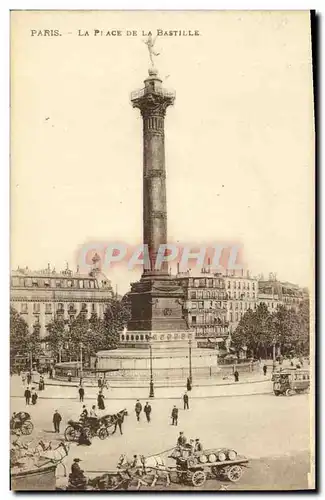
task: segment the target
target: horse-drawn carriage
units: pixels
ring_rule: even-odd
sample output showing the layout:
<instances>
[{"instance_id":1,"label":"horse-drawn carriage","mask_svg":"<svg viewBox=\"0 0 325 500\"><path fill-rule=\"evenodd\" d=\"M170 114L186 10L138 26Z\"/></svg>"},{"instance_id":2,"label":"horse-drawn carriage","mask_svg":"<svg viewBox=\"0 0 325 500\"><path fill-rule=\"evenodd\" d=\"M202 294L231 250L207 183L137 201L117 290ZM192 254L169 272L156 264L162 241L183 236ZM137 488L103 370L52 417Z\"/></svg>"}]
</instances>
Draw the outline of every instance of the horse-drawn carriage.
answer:
<instances>
[{"instance_id":1,"label":"horse-drawn carriage","mask_svg":"<svg viewBox=\"0 0 325 500\"><path fill-rule=\"evenodd\" d=\"M243 467L247 466L248 460L245 456L238 455L234 450L226 448L220 448L216 449L210 449L191 454L184 452L177 448L170 457L176 459L176 473L180 482L198 487L202 486L209 476L216 479L224 480L228 480L232 482L236 482L242 477L243 471Z\"/></svg>"},{"instance_id":2,"label":"horse-drawn carriage","mask_svg":"<svg viewBox=\"0 0 325 500\"><path fill-rule=\"evenodd\" d=\"M69 420L67 428L65 430L65 439L68 441L77 441L79 438L82 430L86 436L90 438L97 436L102 440L106 439L110 434L110 430L114 427L111 433L114 433L119 422L123 424L124 417L127 416L127 411L124 409L116 414L111 415L107 415L98 418L88 417L78 421Z\"/></svg>"},{"instance_id":3,"label":"horse-drawn carriage","mask_svg":"<svg viewBox=\"0 0 325 500\"><path fill-rule=\"evenodd\" d=\"M19 413L14 413L10 421L10 429L12 434L15 434L17 431L22 433L24 435L30 435L32 432L34 428L33 424L31 421L31 417L29 413L25 412L17 412Z\"/></svg>"}]
</instances>

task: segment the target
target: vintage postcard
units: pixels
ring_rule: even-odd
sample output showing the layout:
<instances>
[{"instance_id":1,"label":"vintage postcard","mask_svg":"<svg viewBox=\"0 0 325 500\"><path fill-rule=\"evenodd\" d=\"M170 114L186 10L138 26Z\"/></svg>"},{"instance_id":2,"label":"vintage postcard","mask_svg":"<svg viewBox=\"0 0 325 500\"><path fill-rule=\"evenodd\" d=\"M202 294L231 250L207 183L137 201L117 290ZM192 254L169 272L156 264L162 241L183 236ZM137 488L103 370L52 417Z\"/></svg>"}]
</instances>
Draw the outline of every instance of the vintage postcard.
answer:
<instances>
[{"instance_id":1,"label":"vintage postcard","mask_svg":"<svg viewBox=\"0 0 325 500\"><path fill-rule=\"evenodd\" d=\"M304 11L23 11L11 11L11 250L10 313L10 465L12 490L114 491L204 491L282 491L315 489L314 226L315 142L312 12Z\"/></svg>"}]
</instances>

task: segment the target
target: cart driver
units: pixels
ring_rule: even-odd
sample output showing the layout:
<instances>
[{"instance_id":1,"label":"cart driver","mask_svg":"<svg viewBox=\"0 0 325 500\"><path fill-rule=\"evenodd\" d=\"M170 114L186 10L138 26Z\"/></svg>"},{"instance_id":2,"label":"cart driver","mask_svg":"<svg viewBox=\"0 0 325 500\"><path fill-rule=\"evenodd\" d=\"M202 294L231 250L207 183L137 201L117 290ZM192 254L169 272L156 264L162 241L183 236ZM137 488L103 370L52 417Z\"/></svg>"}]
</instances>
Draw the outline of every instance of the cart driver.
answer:
<instances>
[{"instance_id":1,"label":"cart driver","mask_svg":"<svg viewBox=\"0 0 325 500\"><path fill-rule=\"evenodd\" d=\"M199 439L200 438L196 438L195 441L194 452L199 453L201 453L203 451L203 447Z\"/></svg>"}]
</instances>

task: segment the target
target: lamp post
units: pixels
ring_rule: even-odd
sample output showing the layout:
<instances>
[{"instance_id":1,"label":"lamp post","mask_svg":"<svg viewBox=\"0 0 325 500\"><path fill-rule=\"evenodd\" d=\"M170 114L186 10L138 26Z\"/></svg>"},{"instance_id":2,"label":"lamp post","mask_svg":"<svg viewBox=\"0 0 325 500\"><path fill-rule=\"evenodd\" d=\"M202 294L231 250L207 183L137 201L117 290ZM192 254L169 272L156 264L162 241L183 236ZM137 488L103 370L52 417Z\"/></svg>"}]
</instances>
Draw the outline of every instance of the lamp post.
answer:
<instances>
[{"instance_id":1,"label":"lamp post","mask_svg":"<svg viewBox=\"0 0 325 500\"><path fill-rule=\"evenodd\" d=\"M79 345L80 347L80 378L82 378L83 368L83 357L82 359L83 351L82 353L83 345L81 341Z\"/></svg>"},{"instance_id":2,"label":"lamp post","mask_svg":"<svg viewBox=\"0 0 325 500\"><path fill-rule=\"evenodd\" d=\"M192 358L191 360L192 354L192 341L190 337L189 338L189 379L191 386L193 381L192 376Z\"/></svg>"},{"instance_id":3,"label":"lamp post","mask_svg":"<svg viewBox=\"0 0 325 500\"><path fill-rule=\"evenodd\" d=\"M149 345L150 361L150 379L149 394L149 398L154 398L154 392L153 375L153 371L152 360L153 362L152 355L152 350L151 339L148 335L147 338L147 340Z\"/></svg>"},{"instance_id":4,"label":"lamp post","mask_svg":"<svg viewBox=\"0 0 325 500\"><path fill-rule=\"evenodd\" d=\"M273 338L273 342L272 349L273 347L272 355L273 359L272 372L276 371L275 370L276 364L276 355L275 351L276 345L276 340L277 339Z\"/></svg>"}]
</instances>

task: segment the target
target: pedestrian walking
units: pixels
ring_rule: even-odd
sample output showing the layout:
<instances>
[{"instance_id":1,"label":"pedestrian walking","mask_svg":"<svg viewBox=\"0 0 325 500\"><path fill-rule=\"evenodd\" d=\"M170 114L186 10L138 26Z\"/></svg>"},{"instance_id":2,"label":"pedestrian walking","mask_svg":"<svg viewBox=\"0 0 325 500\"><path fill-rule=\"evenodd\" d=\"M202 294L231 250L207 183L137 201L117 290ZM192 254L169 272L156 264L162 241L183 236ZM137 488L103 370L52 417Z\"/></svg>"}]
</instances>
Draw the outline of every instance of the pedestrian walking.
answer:
<instances>
[{"instance_id":1,"label":"pedestrian walking","mask_svg":"<svg viewBox=\"0 0 325 500\"><path fill-rule=\"evenodd\" d=\"M54 369L50 368L49 373L49 378L52 379L53 379L53 370Z\"/></svg>"},{"instance_id":2,"label":"pedestrian walking","mask_svg":"<svg viewBox=\"0 0 325 500\"><path fill-rule=\"evenodd\" d=\"M24 395L26 403L26 405L29 405L30 404L31 394L30 388L27 385L27 388L25 390Z\"/></svg>"},{"instance_id":3,"label":"pedestrian walking","mask_svg":"<svg viewBox=\"0 0 325 500\"><path fill-rule=\"evenodd\" d=\"M112 433L113 435L116 431L118 426L120 431L120 435L123 435L122 429L122 425L124 420L124 413L118 413L117 416L116 420L115 425L114 431Z\"/></svg>"},{"instance_id":4,"label":"pedestrian walking","mask_svg":"<svg viewBox=\"0 0 325 500\"><path fill-rule=\"evenodd\" d=\"M189 397L186 391L183 396L184 408L184 410L189 409Z\"/></svg>"},{"instance_id":5,"label":"pedestrian walking","mask_svg":"<svg viewBox=\"0 0 325 500\"><path fill-rule=\"evenodd\" d=\"M27 374L27 385L30 385L32 377L31 378L31 374L29 371Z\"/></svg>"},{"instance_id":6,"label":"pedestrian walking","mask_svg":"<svg viewBox=\"0 0 325 500\"><path fill-rule=\"evenodd\" d=\"M101 389L102 387L102 383L103 381L101 376L98 380L98 388Z\"/></svg>"},{"instance_id":7,"label":"pedestrian walking","mask_svg":"<svg viewBox=\"0 0 325 500\"><path fill-rule=\"evenodd\" d=\"M234 371L234 376L235 382L238 382L239 380L239 373L237 369Z\"/></svg>"},{"instance_id":8,"label":"pedestrian walking","mask_svg":"<svg viewBox=\"0 0 325 500\"><path fill-rule=\"evenodd\" d=\"M142 410L142 406L139 400L138 399L135 405L135 410L136 416L138 423L140 420L140 414Z\"/></svg>"},{"instance_id":9,"label":"pedestrian walking","mask_svg":"<svg viewBox=\"0 0 325 500\"><path fill-rule=\"evenodd\" d=\"M32 387L31 396L31 400L33 405L36 405L38 397L38 396L35 389L33 388Z\"/></svg>"},{"instance_id":10,"label":"pedestrian walking","mask_svg":"<svg viewBox=\"0 0 325 500\"><path fill-rule=\"evenodd\" d=\"M151 419L151 417L150 417L152 409L150 404L147 401L146 404L144 407L144 412L146 416L147 422L150 423Z\"/></svg>"},{"instance_id":11,"label":"pedestrian walking","mask_svg":"<svg viewBox=\"0 0 325 500\"><path fill-rule=\"evenodd\" d=\"M98 395L97 397L97 401L98 409L100 410L104 410L105 408L104 400L104 396L102 392L102 390L100 390Z\"/></svg>"},{"instance_id":12,"label":"pedestrian walking","mask_svg":"<svg viewBox=\"0 0 325 500\"><path fill-rule=\"evenodd\" d=\"M192 385L190 379L191 378L187 378L187 391L191 391Z\"/></svg>"},{"instance_id":13,"label":"pedestrian walking","mask_svg":"<svg viewBox=\"0 0 325 500\"><path fill-rule=\"evenodd\" d=\"M267 366L268 365L264 364L263 369L264 376L266 376L267 372Z\"/></svg>"},{"instance_id":14,"label":"pedestrian walking","mask_svg":"<svg viewBox=\"0 0 325 500\"><path fill-rule=\"evenodd\" d=\"M81 385L78 390L79 394L79 398L80 402L83 402L84 400L84 396L85 392L83 387Z\"/></svg>"},{"instance_id":15,"label":"pedestrian walking","mask_svg":"<svg viewBox=\"0 0 325 500\"><path fill-rule=\"evenodd\" d=\"M67 374L68 378L68 382L71 382L72 380L72 374L70 370Z\"/></svg>"},{"instance_id":16,"label":"pedestrian walking","mask_svg":"<svg viewBox=\"0 0 325 500\"><path fill-rule=\"evenodd\" d=\"M178 409L174 404L171 415L172 421L172 425L176 425L177 427L178 423Z\"/></svg>"},{"instance_id":17,"label":"pedestrian walking","mask_svg":"<svg viewBox=\"0 0 325 500\"><path fill-rule=\"evenodd\" d=\"M58 410L55 410L54 415L53 413L53 418L54 432L56 433L60 433L60 423L62 420L62 418Z\"/></svg>"},{"instance_id":18,"label":"pedestrian walking","mask_svg":"<svg viewBox=\"0 0 325 500\"><path fill-rule=\"evenodd\" d=\"M21 376L23 385L25 385L26 379L26 375L24 371Z\"/></svg>"}]
</instances>

